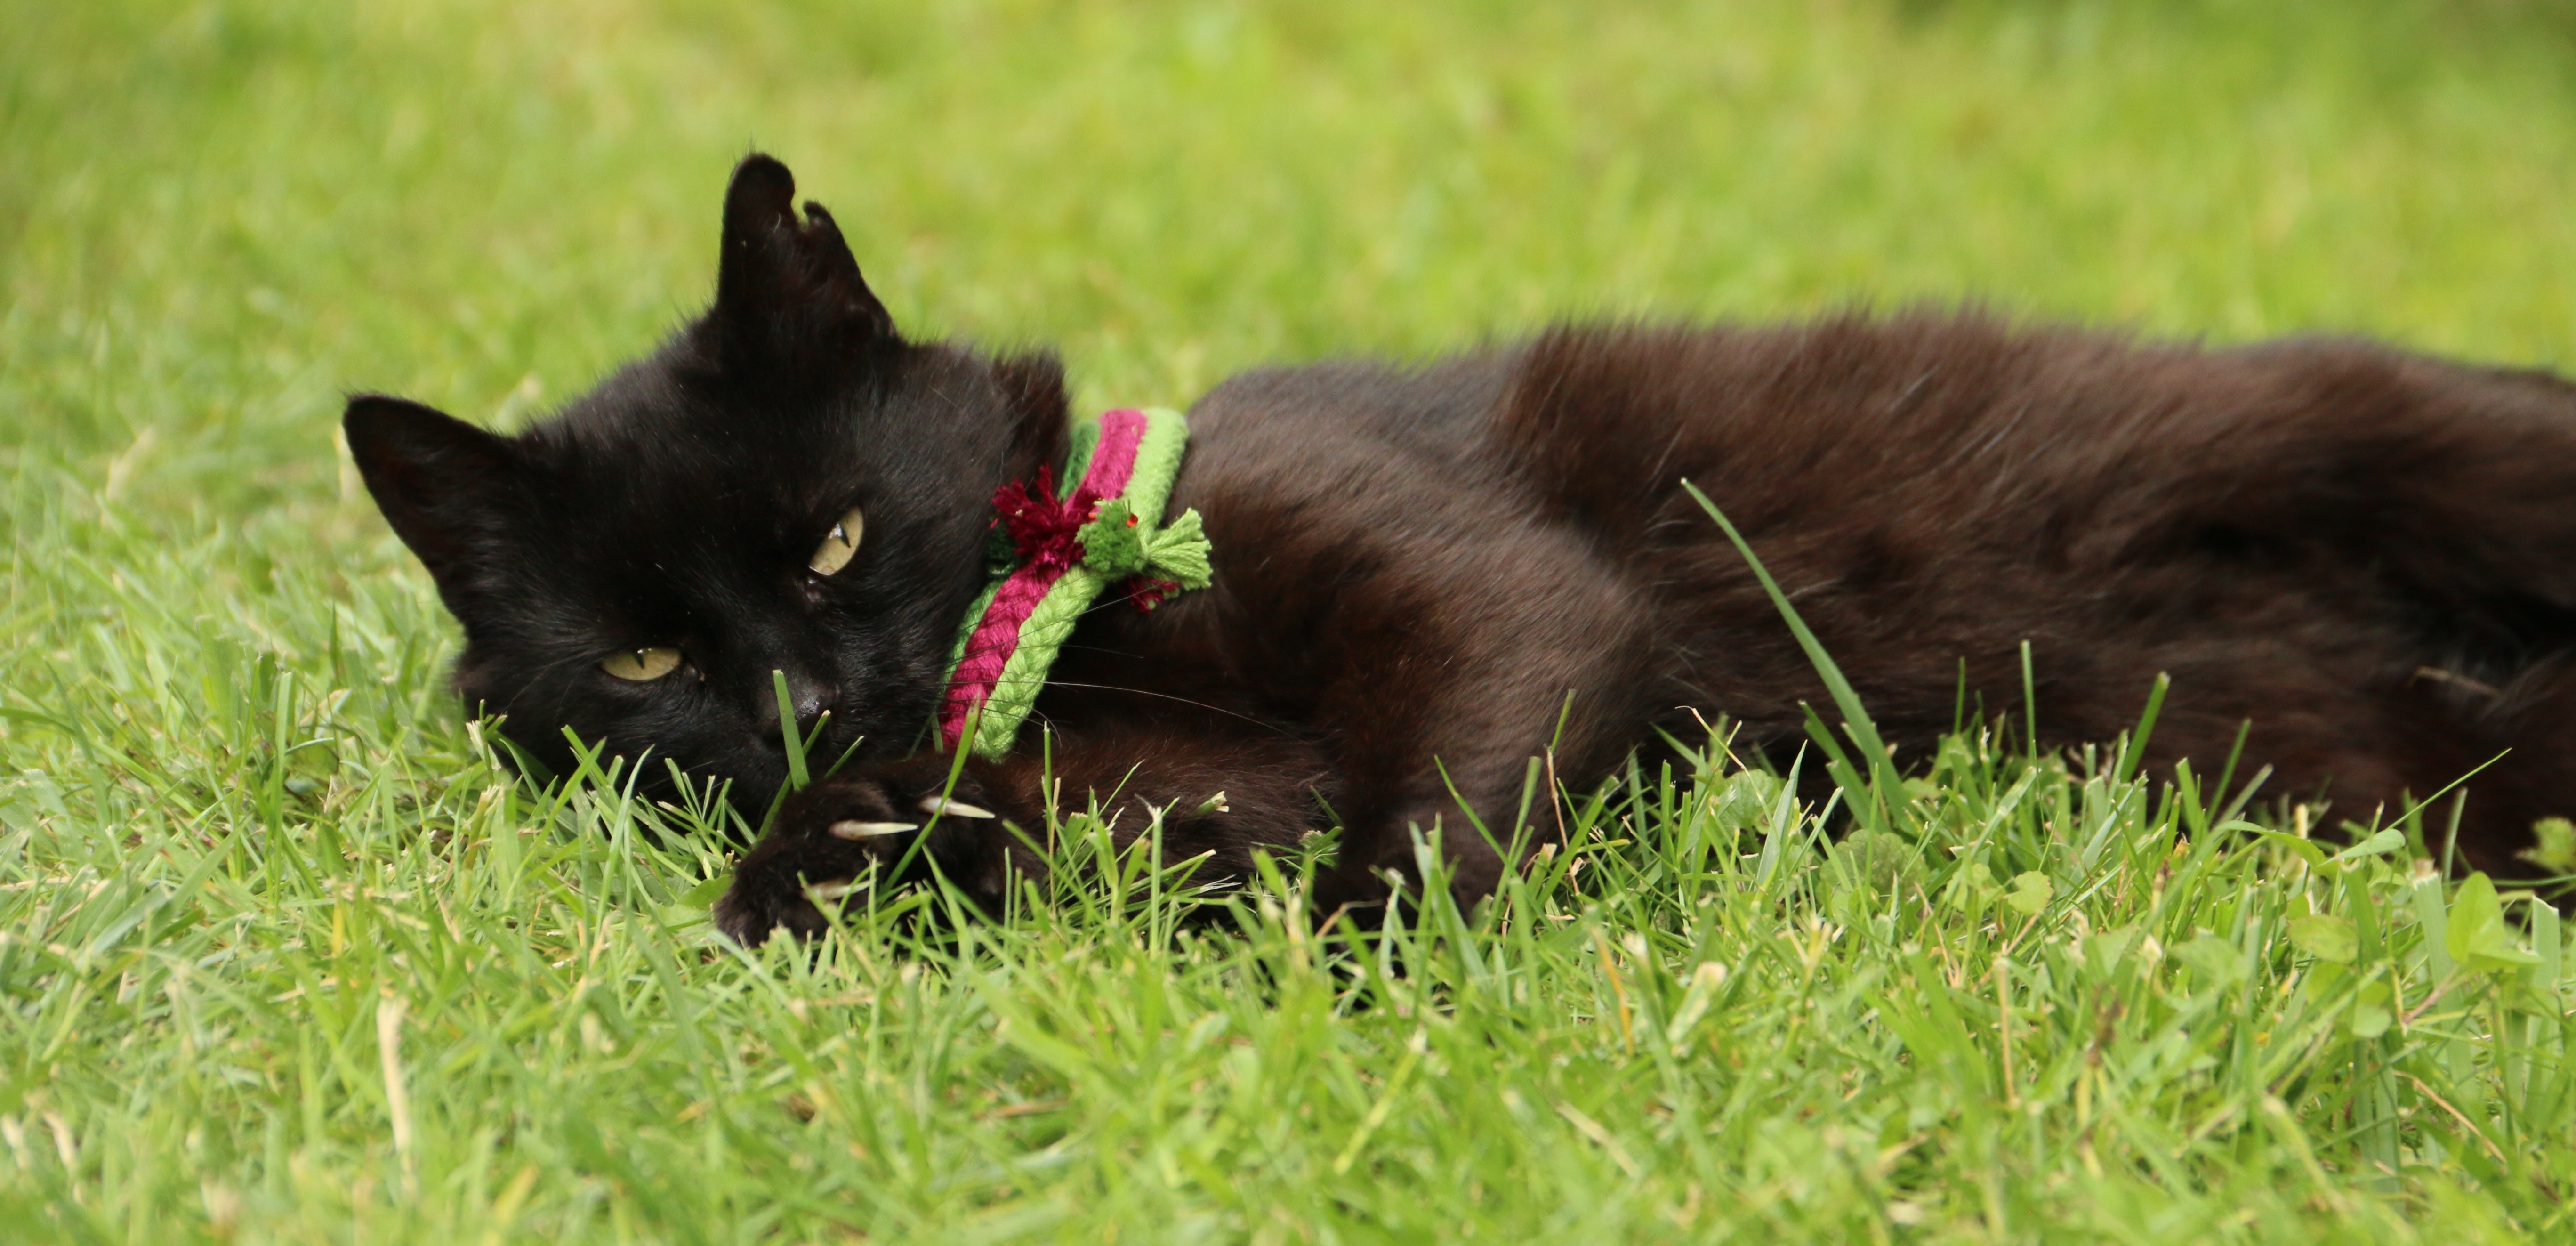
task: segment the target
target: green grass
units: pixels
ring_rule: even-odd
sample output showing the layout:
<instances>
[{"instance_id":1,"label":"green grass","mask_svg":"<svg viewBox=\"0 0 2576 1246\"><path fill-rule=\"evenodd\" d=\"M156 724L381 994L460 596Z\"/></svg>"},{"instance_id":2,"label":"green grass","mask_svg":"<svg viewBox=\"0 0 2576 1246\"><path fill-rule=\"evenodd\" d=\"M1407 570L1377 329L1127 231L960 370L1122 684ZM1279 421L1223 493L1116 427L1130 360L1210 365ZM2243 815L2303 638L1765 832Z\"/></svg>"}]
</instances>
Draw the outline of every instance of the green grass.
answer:
<instances>
[{"instance_id":1,"label":"green grass","mask_svg":"<svg viewBox=\"0 0 2576 1246\"><path fill-rule=\"evenodd\" d=\"M1843 764L1868 834L1830 852L1773 780L1722 760L1533 806L1574 839L1484 913L1351 949L1305 926L1294 864L1193 927L1175 880L1126 861L997 926L948 927L934 895L893 896L813 957L719 946L704 921L724 860L687 814L638 807L595 785L549 796L511 787L438 689L452 628L332 447L340 394L382 387L508 425L574 392L702 303L724 171L753 143L783 155L836 214L902 324L1066 349L1083 404L1182 401L1238 366L1352 350L1415 354L1584 312L1772 317L1844 304L1987 295L2012 310L2222 337L2348 329L2477 357L2567 366L2576 334L2576 25L2544 3L1564 6L1303 3L1136 7L654 4L145 4L102 0L0 11L0 525L0 1239L15 1241L996 1241L1791 1240L2440 1241L2571 1236L2576 1104L2556 918L2416 863L2441 816L2343 856L2241 827L2222 757L2177 791L2130 778L2120 745L2049 759L1971 735L1900 785Z\"/></svg>"}]
</instances>

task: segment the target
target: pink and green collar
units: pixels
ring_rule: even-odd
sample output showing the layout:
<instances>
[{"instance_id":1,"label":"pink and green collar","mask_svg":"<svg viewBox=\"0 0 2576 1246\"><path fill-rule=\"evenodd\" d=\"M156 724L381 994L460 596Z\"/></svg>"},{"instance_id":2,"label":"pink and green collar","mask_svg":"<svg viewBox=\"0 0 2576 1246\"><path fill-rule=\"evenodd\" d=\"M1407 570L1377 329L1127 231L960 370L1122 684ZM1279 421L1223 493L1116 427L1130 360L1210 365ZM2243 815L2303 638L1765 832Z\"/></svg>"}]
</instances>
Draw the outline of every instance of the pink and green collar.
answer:
<instances>
[{"instance_id":1,"label":"pink and green collar","mask_svg":"<svg viewBox=\"0 0 2576 1246\"><path fill-rule=\"evenodd\" d=\"M1186 421L1177 411L1121 409L1075 431L1065 487L1059 496L1044 468L1035 483L1006 485L995 492L996 531L1009 539L992 584L980 595L962 627L938 721L943 747L953 750L971 734L974 753L991 759L1008 753L1060 650L1080 618L1105 591L1120 590L1141 610L1150 610L1169 594L1210 584L1209 545L1195 509L1160 522L1188 441Z\"/></svg>"}]
</instances>

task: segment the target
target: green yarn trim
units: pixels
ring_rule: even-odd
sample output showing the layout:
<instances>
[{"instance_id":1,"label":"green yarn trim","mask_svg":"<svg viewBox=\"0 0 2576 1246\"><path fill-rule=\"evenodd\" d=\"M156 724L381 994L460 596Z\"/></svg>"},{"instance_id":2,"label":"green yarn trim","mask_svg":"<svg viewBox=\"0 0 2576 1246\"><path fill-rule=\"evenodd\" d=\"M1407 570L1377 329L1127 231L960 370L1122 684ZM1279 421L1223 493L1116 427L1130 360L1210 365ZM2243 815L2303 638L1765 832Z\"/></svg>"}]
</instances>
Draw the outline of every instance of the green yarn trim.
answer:
<instances>
[{"instance_id":1,"label":"green yarn trim","mask_svg":"<svg viewBox=\"0 0 2576 1246\"><path fill-rule=\"evenodd\" d=\"M1211 548L1196 510L1186 510L1166 523L1160 521L1187 447L1188 426L1179 411L1144 409L1145 425L1124 491L1101 503L1095 517L1080 528L1083 560L1062 573L1021 624L1015 646L986 700L967 722L973 753L989 759L1007 755L1031 710L1066 639L1101 595L1137 577L1170 585L1173 592L1206 588L1212 581ZM1101 435L1096 421L1077 428L1059 496L1069 501L1087 475ZM951 656L953 673L997 593L1016 568L1005 547L994 578L969 613Z\"/></svg>"}]
</instances>

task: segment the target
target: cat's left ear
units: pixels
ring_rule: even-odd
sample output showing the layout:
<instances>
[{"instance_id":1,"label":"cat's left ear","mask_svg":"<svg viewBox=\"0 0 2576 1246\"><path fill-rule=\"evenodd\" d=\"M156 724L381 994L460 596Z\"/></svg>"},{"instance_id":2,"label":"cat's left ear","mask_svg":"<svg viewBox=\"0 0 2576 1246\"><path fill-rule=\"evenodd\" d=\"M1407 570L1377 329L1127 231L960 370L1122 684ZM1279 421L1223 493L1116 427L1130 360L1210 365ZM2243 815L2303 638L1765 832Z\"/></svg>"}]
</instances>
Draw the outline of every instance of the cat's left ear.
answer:
<instances>
[{"instance_id":1,"label":"cat's left ear","mask_svg":"<svg viewBox=\"0 0 2576 1246\"><path fill-rule=\"evenodd\" d=\"M527 485L515 454L500 436L420 404L381 395L362 394L351 398L342 422L346 441L364 482L393 530L420 559L451 603L469 570L508 544Z\"/></svg>"},{"instance_id":2,"label":"cat's left ear","mask_svg":"<svg viewBox=\"0 0 2576 1246\"><path fill-rule=\"evenodd\" d=\"M803 357L810 350L835 358L869 343L896 337L891 317L864 281L856 261L835 222L818 203L805 203L803 219L796 214L794 177L780 161L756 153L743 160L734 173L725 202L717 299L712 317L726 365L753 369L803 366L817 361Z\"/></svg>"}]
</instances>

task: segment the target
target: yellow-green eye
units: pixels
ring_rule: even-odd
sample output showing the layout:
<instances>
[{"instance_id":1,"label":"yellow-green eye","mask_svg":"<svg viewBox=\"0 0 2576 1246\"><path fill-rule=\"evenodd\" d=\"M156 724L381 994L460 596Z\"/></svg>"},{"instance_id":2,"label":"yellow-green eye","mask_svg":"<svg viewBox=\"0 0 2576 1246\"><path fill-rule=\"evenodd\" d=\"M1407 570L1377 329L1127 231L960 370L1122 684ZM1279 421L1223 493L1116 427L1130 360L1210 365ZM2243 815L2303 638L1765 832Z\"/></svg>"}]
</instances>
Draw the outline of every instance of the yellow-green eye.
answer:
<instances>
[{"instance_id":1,"label":"yellow-green eye","mask_svg":"<svg viewBox=\"0 0 2576 1246\"><path fill-rule=\"evenodd\" d=\"M863 529L863 515L859 508L853 507L841 517L814 552L809 561L809 568L817 574L827 576L835 574L851 560L861 540Z\"/></svg>"},{"instance_id":2,"label":"yellow-green eye","mask_svg":"<svg viewBox=\"0 0 2576 1246\"><path fill-rule=\"evenodd\" d=\"M607 657L599 664L602 670L619 679L642 682L660 679L675 670L681 661L681 654L676 648L655 646Z\"/></svg>"}]
</instances>

